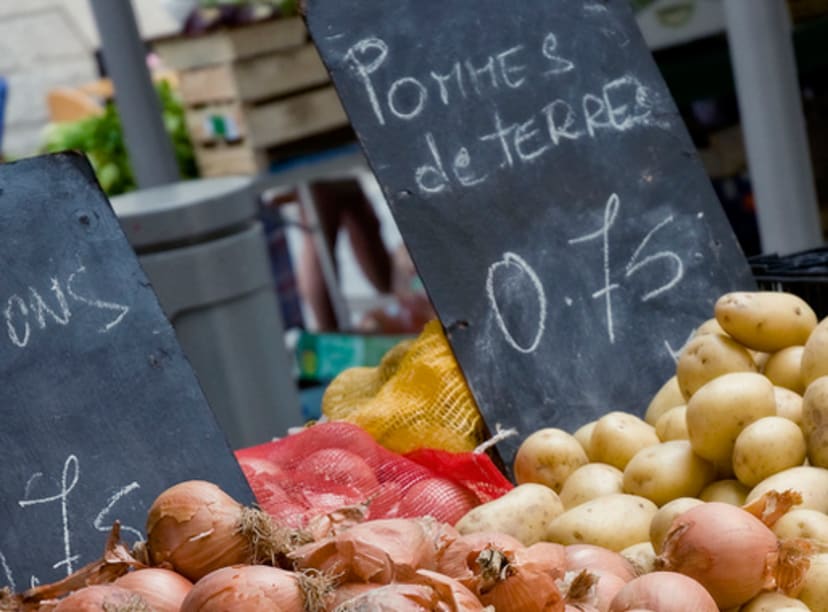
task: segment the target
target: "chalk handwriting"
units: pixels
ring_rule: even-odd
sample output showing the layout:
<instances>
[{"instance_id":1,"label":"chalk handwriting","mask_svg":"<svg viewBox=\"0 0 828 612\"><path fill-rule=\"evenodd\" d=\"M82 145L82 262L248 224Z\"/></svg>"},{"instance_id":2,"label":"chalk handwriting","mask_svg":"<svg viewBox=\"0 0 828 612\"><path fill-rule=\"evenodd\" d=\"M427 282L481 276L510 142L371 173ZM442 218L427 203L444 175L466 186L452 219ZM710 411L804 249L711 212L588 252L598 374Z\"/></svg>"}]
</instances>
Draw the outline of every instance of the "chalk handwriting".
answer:
<instances>
[{"instance_id":1,"label":"chalk handwriting","mask_svg":"<svg viewBox=\"0 0 828 612\"><path fill-rule=\"evenodd\" d=\"M78 288L81 275L88 273L84 264L79 264L78 268L72 272L63 280L56 276L50 277L48 291L43 292L33 285L28 286L25 290L10 296L6 301L2 311L8 338L15 347L24 348L28 345L35 329L42 331L51 326L67 327L79 307L84 307L109 313L110 317L97 329L98 333L106 333L121 322L129 311L128 306L87 295Z\"/></svg>"},{"instance_id":2,"label":"chalk handwriting","mask_svg":"<svg viewBox=\"0 0 828 612\"><path fill-rule=\"evenodd\" d=\"M615 343L615 323L613 313L613 299L612 294L620 285L612 280L610 245L610 230L614 224L620 209L620 197L614 193L608 198L604 211L603 225L596 231L569 240L568 244L572 245L600 239L602 246L603 286L592 294L593 299L604 299L607 329L610 343ZM628 279L646 267L658 262L667 262L674 268L672 277L665 283L645 293L641 298L642 303L648 301L670 290L680 282L684 274L684 266L680 257L672 251L663 251L641 258L642 253L656 233L674 221L672 214L648 232L639 244L625 267L624 278Z\"/></svg>"},{"instance_id":3,"label":"chalk handwriting","mask_svg":"<svg viewBox=\"0 0 828 612\"><path fill-rule=\"evenodd\" d=\"M537 274L525 260L513 252L505 252L501 261L496 262L489 267L486 282L486 292L489 303L493 310L498 327L503 334L508 344L521 353L531 353L536 350L544 334L547 305L546 296L541 282ZM495 294L495 279L497 274L509 271L511 269L514 273L526 275L529 279L535 292L534 298L537 299L539 312L537 328L531 341L528 346L521 346L507 326L502 313Z\"/></svg>"},{"instance_id":4,"label":"chalk handwriting","mask_svg":"<svg viewBox=\"0 0 828 612\"><path fill-rule=\"evenodd\" d=\"M53 570L63 568L67 576L77 568L79 557L73 546L73 533L84 526L72 524L72 514L70 510L70 500L72 492L77 488L81 475L79 461L75 454L70 454L64 462L56 493L39 496L35 496L35 491L39 486L44 476L42 472L35 472L26 482L22 499L18 500L17 504L22 510L37 505L57 504L59 508L61 541L61 558L52 565ZM141 486L136 482L131 482L111 495L97 515L90 520L95 530L108 532L111 528L112 522L109 517L118 502ZM14 590L15 584L11 569L5 556L0 551L0 568L7 584ZM138 540L143 539L143 535L139 529L121 524L121 531L132 534ZM30 582L33 585L39 582L36 576L32 576Z\"/></svg>"}]
</instances>

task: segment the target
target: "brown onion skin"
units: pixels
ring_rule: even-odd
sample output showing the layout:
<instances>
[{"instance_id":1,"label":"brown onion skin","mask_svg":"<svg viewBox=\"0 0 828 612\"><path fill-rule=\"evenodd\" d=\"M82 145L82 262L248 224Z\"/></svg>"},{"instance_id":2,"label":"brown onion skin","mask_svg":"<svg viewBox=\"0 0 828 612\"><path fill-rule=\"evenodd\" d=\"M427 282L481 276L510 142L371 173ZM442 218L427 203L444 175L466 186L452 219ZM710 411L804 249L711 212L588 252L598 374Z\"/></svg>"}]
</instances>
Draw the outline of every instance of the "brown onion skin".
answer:
<instances>
[{"instance_id":1,"label":"brown onion skin","mask_svg":"<svg viewBox=\"0 0 828 612\"><path fill-rule=\"evenodd\" d=\"M113 584L130 590L139 594L152 608L154 612L178 612L184 599L193 586L191 581L174 571L161 568L146 568L129 572L116 580Z\"/></svg>"},{"instance_id":2,"label":"brown onion skin","mask_svg":"<svg viewBox=\"0 0 828 612\"><path fill-rule=\"evenodd\" d=\"M180 612L258 612L265 610L276 612L302 612L304 607L304 598L294 573L270 566L254 565L238 565L214 570L196 583L183 601Z\"/></svg>"},{"instance_id":3,"label":"brown onion skin","mask_svg":"<svg viewBox=\"0 0 828 612\"><path fill-rule=\"evenodd\" d=\"M140 595L125 588L109 584L87 586L75 591L60 601L52 612L104 612L126 608L131 605L137 610L142 602L148 609L148 604L142 599Z\"/></svg>"},{"instance_id":4,"label":"brown onion skin","mask_svg":"<svg viewBox=\"0 0 828 612\"><path fill-rule=\"evenodd\" d=\"M152 565L172 568L194 583L208 573L221 567L250 562L251 553L248 539L238 531L243 507L215 484L204 481L192 480L176 484L163 492L155 499L148 512L147 523L147 548Z\"/></svg>"},{"instance_id":5,"label":"brown onion skin","mask_svg":"<svg viewBox=\"0 0 828 612\"><path fill-rule=\"evenodd\" d=\"M656 571L636 578L627 583L615 596L610 604L609 612L630 612L634 610L650 610L657 612L719 612L719 608L713 598L702 585L690 577L674 572Z\"/></svg>"},{"instance_id":6,"label":"brown onion skin","mask_svg":"<svg viewBox=\"0 0 828 612\"><path fill-rule=\"evenodd\" d=\"M774 574L779 546L779 541L774 533L758 518L736 506L721 502L707 502L691 508L675 518L665 540L662 553L658 559L662 569L679 572L696 580L710 593L720 608L726 609L742 605L764 590L774 586Z\"/></svg>"}]
</instances>

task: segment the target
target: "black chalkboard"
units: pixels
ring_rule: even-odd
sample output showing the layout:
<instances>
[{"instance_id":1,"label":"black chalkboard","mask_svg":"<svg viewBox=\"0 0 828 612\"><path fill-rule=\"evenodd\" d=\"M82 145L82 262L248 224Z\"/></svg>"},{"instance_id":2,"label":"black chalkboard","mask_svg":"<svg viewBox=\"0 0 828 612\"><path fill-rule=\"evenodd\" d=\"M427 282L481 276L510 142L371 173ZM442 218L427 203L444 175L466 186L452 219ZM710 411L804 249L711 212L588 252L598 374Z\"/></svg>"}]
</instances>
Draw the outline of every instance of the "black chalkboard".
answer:
<instances>
[{"instance_id":1,"label":"black chalkboard","mask_svg":"<svg viewBox=\"0 0 828 612\"><path fill-rule=\"evenodd\" d=\"M320 51L489 428L516 427L520 433L497 446L508 467L520 440L539 427L556 426L571 431L613 409L642 414L655 391L675 372L675 357L694 327L712 315L714 299L727 290L756 288L751 273L655 64L639 32L627 0L394 0L308 0L306 19L314 41Z\"/></svg>"},{"instance_id":2,"label":"black chalkboard","mask_svg":"<svg viewBox=\"0 0 828 612\"><path fill-rule=\"evenodd\" d=\"M148 505L166 487L184 479L199 478L214 481L241 502L250 503L253 497L149 284L84 156L66 153L29 159L0 166L0 431L0 583L22 591L34 582L49 583L100 557L112 521L121 520L124 540L131 543L143 535Z\"/></svg>"}]
</instances>

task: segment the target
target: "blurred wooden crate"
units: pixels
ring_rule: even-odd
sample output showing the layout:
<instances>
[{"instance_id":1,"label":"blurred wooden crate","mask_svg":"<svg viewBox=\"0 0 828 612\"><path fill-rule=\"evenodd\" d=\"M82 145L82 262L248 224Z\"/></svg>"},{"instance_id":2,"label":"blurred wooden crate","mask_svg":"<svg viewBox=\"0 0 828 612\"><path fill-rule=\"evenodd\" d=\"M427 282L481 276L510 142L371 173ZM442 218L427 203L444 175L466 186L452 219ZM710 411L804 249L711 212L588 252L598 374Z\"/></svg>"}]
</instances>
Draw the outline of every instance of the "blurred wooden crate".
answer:
<instances>
[{"instance_id":1,"label":"blurred wooden crate","mask_svg":"<svg viewBox=\"0 0 828 612\"><path fill-rule=\"evenodd\" d=\"M188 127L202 176L254 174L266 169L274 154L280 158L290 157L292 151L305 152L303 141L339 131L350 125L322 61L310 40L302 20L298 17L265 21L193 37L176 36L155 41L154 48L163 61L178 72L179 92L186 109Z\"/></svg>"}]
</instances>

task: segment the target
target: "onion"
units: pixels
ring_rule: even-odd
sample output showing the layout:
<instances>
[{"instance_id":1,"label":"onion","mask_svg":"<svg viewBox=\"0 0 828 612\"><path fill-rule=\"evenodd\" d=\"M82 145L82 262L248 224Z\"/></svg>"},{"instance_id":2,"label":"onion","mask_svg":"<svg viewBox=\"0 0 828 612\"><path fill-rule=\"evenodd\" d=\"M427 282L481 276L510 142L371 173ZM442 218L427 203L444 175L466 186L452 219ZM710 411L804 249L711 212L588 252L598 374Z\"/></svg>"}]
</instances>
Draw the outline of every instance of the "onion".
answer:
<instances>
[{"instance_id":1,"label":"onion","mask_svg":"<svg viewBox=\"0 0 828 612\"><path fill-rule=\"evenodd\" d=\"M478 597L458 581L440 573L426 570L419 570L416 577L416 581L431 587L437 595L439 599L449 610L461 612L473 612L482 611L484 608Z\"/></svg>"},{"instance_id":2,"label":"onion","mask_svg":"<svg viewBox=\"0 0 828 612\"><path fill-rule=\"evenodd\" d=\"M379 585L337 606L332 612L428 612L432 610L439 610L436 606L439 602L433 589L426 585L398 583Z\"/></svg>"},{"instance_id":3,"label":"onion","mask_svg":"<svg viewBox=\"0 0 828 612\"><path fill-rule=\"evenodd\" d=\"M404 581L413 577L418 569L436 569L438 551L436 547L431 522L415 519L379 519L358 524L345 531L317 542L299 547L289 555L299 569L315 569L331 575L337 575L346 581L361 581L387 584L393 581Z\"/></svg>"},{"instance_id":4,"label":"onion","mask_svg":"<svg viewBox=\"0 0 828 612\"><path fill-rule=\"evenodd\" d=\"M292 549L303 537L303 533L277 526L265 512L250 508L245 508L216 485L205 481L191 480L174 485L160 494L150 507L147 520L147 551L152 565L171 568L194 582L216 569L236 564L265 562L276 564L284 553Z\"/></svg>"},{"instance_id":5,"label":"onion","mask_svg":"<svg viewBox=\"0 0 828 612\"><path fill-rule=\"evenodd\" d=\"M795 590L801 584L809 563L807 556L811 549L805 541L793 540L780 543L775 534L758 518L738 507L723 502L709 502L691 508L675 519L665 539L662 553L657 559L657 568L679 572L695 579L711 594L720 608L724 609L738 606L748 601L762 591L778 588L784 592Z\"/></svg>"},{"instance_id":6,"label":"onion","mask_svg":"<svg viewBox=\"0 0 828 612\"><path fill-rule=\"evenodd\" d=\"M260 565L238 565L214 570L196 583L183 601L180 612L258 612L262 610L272 610L280 612L302 612L304 608L304 595L296 574L279 568Z\"/></svg>"},{"instance_id":7,"label":"onion","mask_svg":"<svg viewBox=\"0 0 828 612\"><path fill-rule=\"evenodd\" d=\"M633 565L620 553L599 546L588 544L574 544L565 546L566 562L566 571L573 571L585 569L592 571L599 570L611 573L621 578L626 582L634 578L637 574Z\"/></svg>"},{"instance_id":8,"label":"onion","mask_svg":"<svg viewBox=\"0 0 828 612\"><path fill-rule=\"evenodd\" d=\"M615 574L600 570L584 570L567 572L562 580L557 583L563 593L567 605L580 606L598 610L598 612L607 612L611 602L615 596L628 582Z\"/></svg>"},{"instance_id":9,"label":"onion","mask_svg":"<svg viewBox=\"0 0 828 612\"><path fill-rule=\"evenodd\" d=\"M363 594L368 591L379 588L383 585L375 583L349 582L337 587L329 593L324 602L324 609L332 611L342 604Z\"/></svg>"},{"instance_id":10,"label":"onion","mask_svg":"<svg viewBox=\"0 0 828 612\"><path fill-rule=\"evenodd\" d=\"M152 612L153 610L140 595L127 589L110 584L103 585L93 585L81 588L61 600L54 609L54 612Z\"/></svg>"},{"instance_id":11,"label":"onion","mask_svg":"<svg viewBox=\"0 0 828 612\"><path fill-rule=\"evenodd\" d=\"M565 556L562 545L545 542L539 542L525 548L519 548L510 557L498 550L488 549L482 551L477 559L480 572L473 590L484 605L492 605L499 612L563 612L565 603L555 581L563 577Z\"/></svg>"},{"instance_id":12,"label":"onion","mask_svg":"<svg viewBox=\"0 0 828 612\"><path fill-rule=\"evenodd\" d=\"M609 612L630 612L634 610L651 610L655 612L685 612L691 610L695 612L719 612L719 608L711 595L695 580L680 573L658 571L635 578L627 583L616 595L610 604Z\"/></svg>"},{"instance_id":13,"label":"onion","mask_svg":"<svg viewBox=\"0 0 828 612\"><path fill-rule=\"evenodd\" d=\"M521 542L512 536L498 532L476 532L458 536L448 546L439 561L437 571L457 580L469 588L473 588L479 571L477 563L477 558L484 550L489 549L497 550L509 557L524 546Z\"/></svg>"},{"instance_id":14,"label":"onion","mask_svg":"<svg viewBox=\"0 0 828 612\"><path fill-rule=\"evenodd\" d=\"M184 599L189 592L193 585L189 580L176 572L161 568L147 568L130 572L117 579L114 584L140 594L155 612L178 612Z\"/></svg>"}]
</instances>

